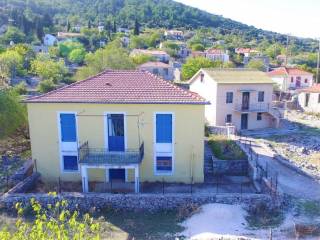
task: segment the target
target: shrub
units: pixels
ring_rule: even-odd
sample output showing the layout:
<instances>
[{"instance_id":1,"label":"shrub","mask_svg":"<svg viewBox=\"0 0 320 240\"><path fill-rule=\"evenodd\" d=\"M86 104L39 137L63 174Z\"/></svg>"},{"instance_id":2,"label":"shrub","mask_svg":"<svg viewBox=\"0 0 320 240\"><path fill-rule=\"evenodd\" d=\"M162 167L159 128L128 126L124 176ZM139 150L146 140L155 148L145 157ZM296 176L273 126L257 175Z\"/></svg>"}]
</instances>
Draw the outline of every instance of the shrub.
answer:
<instances>
[{"instance_id":1,"label":"shrub","mask_svg":"<svg viewBox=\"0 0 320 240\"><path fill-rule=\"evenodd\" d=\"M53 82L53 81L48 79L46 80L41 81L38 87L38 91L42 93L46 93L51 91L55 89L56 87L56 86Z\"/></svg>"},{"instance_id":2,"label":"shrub","mask_svg":"<svg viewBox=\"0 0 320 240\"><path fill-rule=\"evenodd\" d=\"M5 240L36 240L59 239L63 240L74 239L82 240L96 239L100 239L100 224L94 223L92 218L86 213L82 217L78 211L70 212L72 211L67 210L68 204L65 200L59 201L53 205L49 204L43 208L41 204L33 199L31 199L29 208L23 208L21 203L16 203L16 209L18 214L18 218L14 231L8 231L6 227L0 231L0 239ZM26 221L24 217L27 213L34 215L34 221Z\"/></svg>"},{"instance_id":3,"label":"shrub","mask_svg":"<svg viewBox=\"0 0 320 240\"><path fill-rule=\"evenodd\" d=\"M224 160L247 160L247 156L246 155L238 145L232 140L227 139L225 136L219 135L212 135L209 139L209 145L210 145L214 155L219 159Z\"/></svg>"}]
</instances>

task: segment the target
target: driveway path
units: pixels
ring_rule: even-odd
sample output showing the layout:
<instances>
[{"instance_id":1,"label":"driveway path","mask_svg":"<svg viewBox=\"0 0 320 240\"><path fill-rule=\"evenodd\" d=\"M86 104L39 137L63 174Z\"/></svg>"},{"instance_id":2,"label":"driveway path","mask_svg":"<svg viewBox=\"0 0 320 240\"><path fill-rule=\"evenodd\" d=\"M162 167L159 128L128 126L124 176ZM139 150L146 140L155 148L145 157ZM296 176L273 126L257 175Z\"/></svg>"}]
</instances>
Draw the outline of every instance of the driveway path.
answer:
<instances>
[{"instance_id":1,"label":"driveway path","mask_svg":"<svg viewBox=\"0 0 320 240\"><path fill-rule=\"evenodd\" d=\"M265 166L265 169L268 164L268 171L278 173L278 185L281 191L289 195L300 198L304 198L314 200L320 200L320 184L319 182L288 167L273 157L275 154L268 146L260 142L253 138L248 137L247 139L252 141L252 150L259 155L258 162L261 166ZM242 139L241 143L243 146L244 142Z\"/></svg>"}]
</instances>

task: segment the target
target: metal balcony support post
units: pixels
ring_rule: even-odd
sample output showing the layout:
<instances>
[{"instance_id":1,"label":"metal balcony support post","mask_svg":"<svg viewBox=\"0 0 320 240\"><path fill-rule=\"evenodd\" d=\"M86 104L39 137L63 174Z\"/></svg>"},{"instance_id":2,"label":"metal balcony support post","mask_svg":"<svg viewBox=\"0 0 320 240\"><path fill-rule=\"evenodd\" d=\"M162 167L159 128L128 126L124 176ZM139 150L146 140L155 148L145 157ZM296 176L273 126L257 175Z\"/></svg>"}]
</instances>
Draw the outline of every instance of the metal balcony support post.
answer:
<instances>
[{"instance_id":1,"label":"metal balcony support post","mask_svg":"<svg viewBox=\"0 0 320 240\"><path fill-rule=\"evenodd\" d=\"M140 189L139 190L140 186L139 173L139 165L135 167L135 193L139 193Z\"/></svg>"}]
</instances>

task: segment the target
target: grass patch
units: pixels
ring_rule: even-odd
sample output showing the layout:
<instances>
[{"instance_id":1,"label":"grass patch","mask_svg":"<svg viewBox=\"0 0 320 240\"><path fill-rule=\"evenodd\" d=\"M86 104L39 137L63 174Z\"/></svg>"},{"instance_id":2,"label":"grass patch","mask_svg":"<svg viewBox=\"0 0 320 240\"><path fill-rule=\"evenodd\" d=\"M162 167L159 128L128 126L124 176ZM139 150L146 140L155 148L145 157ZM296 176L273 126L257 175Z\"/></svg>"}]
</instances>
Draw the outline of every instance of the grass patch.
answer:
<instances>
[{"instance_id":1,"label":"grass patch","mask_svg":"<svg viewBox=\"0 0 320 240\"><path fill-rule=\"evenodd\" d=\"M211 135L208 142L212 150L212 151L216 158L223 160L247 160L247 156L246 155L242 150L235 142L235 141L227 139L225 136L219 135Z\"/></svg>"},{"instance_id":2,"label":"grass patch","mask_svg":"<svg viewBox=\"0 0 320 240\"><path fill-rule=\"evenodd\" d=\"M260 202L262 203L257 203L251 206L247 209L248 214L246 217L246 219L250 227L255 228L265 228L276 227L280 225L283 221L285 216L284 215L282 211L278 208L274 207L269 207L266 203Z\"/></svg>"}]
</instances>

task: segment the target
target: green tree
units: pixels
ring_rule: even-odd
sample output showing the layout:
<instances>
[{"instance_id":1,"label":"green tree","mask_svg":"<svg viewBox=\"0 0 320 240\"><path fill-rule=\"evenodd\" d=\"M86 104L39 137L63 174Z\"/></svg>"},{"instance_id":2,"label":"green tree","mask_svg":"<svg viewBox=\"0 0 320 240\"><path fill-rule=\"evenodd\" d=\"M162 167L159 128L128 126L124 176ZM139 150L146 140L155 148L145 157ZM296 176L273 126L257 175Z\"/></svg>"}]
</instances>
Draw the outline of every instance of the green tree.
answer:
<instances>
[{"instance_id":1,"label":"green tree","mask_svg":"<svg viewBox=\"0 0 320 240\"><path fill-rule=\"evenodd\" d=\"M134 69L136 65L134 64L133 60L129 57L129 53L126 49L122 48L121 42L118 39L106 45L106 47L102 49L98 49L96 52L87 54L85 58L85 66L84 66L78 70L75 76L75 80L81 80L98 73L108 68L111 69Z\"/></svg>"},{"instance_id":2,"label":"green tree","mask_svg":"<svg viewBox=\"0 0 320 240\"><path fill-rule=\"evenodd\" d=\"M43 80L50 80L55 84L56 84L64 79L68 73L68 69L67 69L63 60L55 61L51 59L46 55L42 54L39 54L36 59L31 62L31 72L37 75Z\"/></svg>"},{"instance_id":3,"label":"green tree","mask_svg":"<svg viewBox=\"0 0 320 240\"><path fill-rule=\"evenodd\" d=\"M198 43L194 44L191 46L191 47L193 51L204 51L205 49L206 48L202 45L204 44Z\"/></svg>"},{"instance_id":4,"label":"green tree","mask_svg":"<svg viewBox=\"0 0 320 240\"><path fill-rule=\"evenodd\" d=\"M15 43L21 43L25 42L26 38L26 36L22 31L15 27L11 26L10 26L5 33L1 38L4 44L9 44L12 40Z\"/></svg>"},{"instance_id":5,"label":"green tree","mask_svg":"<svg viewBox=\"0 0 320 240\"><path fill-rule=\"evenodd\" d=\"M247 68L261 70L259 71L263 71L265 70L265 66L263 61L261 60L250 60L248 64L247 63Z\"/></svg>"},{"instance_id":6,"label":"green tree","mask_svg":"<svg viewBox=\"0 0 320 240\"><path fill-rule=\"evenodd\" d=\"M22 207L22 203L16 203L16 209L18 213L18 219L16 222L14 231L9 231L6 229L0 230L0 239L5 240L24 240L28 239L33 240L38 240L57 239L66 240L70 239L79 240L90 240L88 239L96 240L100 239L100 223L94 223L92 218L86 213L82 217L78 211L72 211L68 210L68 204L66 200L57 201L53 204L48 204L44 206L32 198L30 201L30 210L35 217L33 221L29 222L24 220L24 213L26 209Z\"/></svg>"},{"instance_id":7,"label":"green tree","mask_svg":"<svg viewBox=\"0 0 320 240\"><path fill-rule=\"evenodd\" d=\"M23 67L23 58L18 52L11 50L7 50L7 51L1 54L0 55L0 73L1 75L2 85L5 85L10 84L10 80L18 75L23 75L27 74Z\"/></svg>"},{"instance_id":8,"label":"green tree","mask_svg":"<svg viewBox=\"0 0 320 240\"><path fill-rule=\"evenodd\" d=\"M50 79L44 79L46 80L42 80L39 84L38 87L38 91L41 93L46 93L51 91L55 89L56 89L57 85Z\"/></svg>"},{"instance_id":9,"label":"green tree","mask_svg":"<svg viewBox=\"0 0 320 240\"><path fill-rule=\"evenodd\" d=\"M67 42L60 43L58 46L59 50L59 54L63 57L68 57L71 52L75 49L83 49L84 51L84 48L82 44L78 42L71 41L67 41Z\"/></svg>"},{"instance_id":10,"label":"green tree","mask_svg":"<svg viewBox=\"0 0 320 240\"><path fill-rule=\"evenodd\" d=\"M140 33L140 25L137 19L135 19L134 30L134 35L139 35Z\"/></svg>"},{"instance_id":11,"label":"green tree","mask_svg":"<svg viewBox=\"0 0 320 240\"><path fill-rule=\"evenodd\" d=\"M0 90L0 138L6 137L9 136L15 132L19 128L26 127L27 123L27 115L25 106L21 103L21 99L18 94L14 91L8 89L7 89ZM1 236L0 239L2 239Z\"/></svg>"},{"instance_id":12,"label":"green tree","mask_svg":"<svg viewBox=\"0 0 320 240\"><path fill-rule=\"evenodd\" d=\"M152 56L147 54L140 54L136 55L132 57L131 58L134 64L139 65L140 65L147 62L153 61L157 60Z\"/></svg>"},{"instance_id":13,"label":"green tree","mask_svg":"<svg viewBox=\"0 0 320 240\"><path fill-rule=\"evenodd\" d=\"M83 63L86 53L84 49L83 48L80 48L72 50L68 56L69 61L73 62L74 63L80 64Z\"/></svg>"},{"instance_id":14,"label":"green tree","mask_svg":"<svg viewBox=\"0 0 320 240\"><path fill-rule=\"evenodd\" d=\"M198 57L194 58L188 58L185 64L182 65L182 72L181 70L182 78L183 80L187 80L189 79L202 68L211 68L217 66L217 63L210 60L204 57Z\"/></svg>"}]
</instances>

